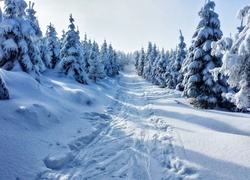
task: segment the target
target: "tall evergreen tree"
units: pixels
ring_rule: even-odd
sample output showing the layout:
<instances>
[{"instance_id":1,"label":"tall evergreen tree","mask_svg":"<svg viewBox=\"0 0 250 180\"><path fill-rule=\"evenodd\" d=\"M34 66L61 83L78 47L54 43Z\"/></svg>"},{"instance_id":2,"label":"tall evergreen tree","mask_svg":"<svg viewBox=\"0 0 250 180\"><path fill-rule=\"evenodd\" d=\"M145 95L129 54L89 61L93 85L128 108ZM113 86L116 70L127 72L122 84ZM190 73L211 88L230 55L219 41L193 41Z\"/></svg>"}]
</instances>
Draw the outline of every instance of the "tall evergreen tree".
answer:
<instances>
[{"instance_id":1,"label":"tall evergreen tree","mask_svg":"<svg viewBox=\"0 0 250 180\"><path fill-rule=\"evenodd\" d=\"M49 55L51 60L51 67L53 70L60 61L60 46L59 39L58 39L56 30L54 26L50 23L50 24L51 25L47 26L46 37L46 44L48 48Z\"/></svg>"},{"instance_id":2,"label":"tall evergreen tree","mask_svg":"<svg viewBox=\"0 0 250 180\"><path fill-rule=\"evenodd\" d=\"M150 62L152 58L151 57L153 49L153 46L151 42L148 42L148 46L144 61L144 64L142 76L143 78L148 79L148 78L150 74L150 70L151 66L150 67L151 62Z\"/></svg>"},{"instance_id":3,"label":"tall evergreen tree","mask_svg":"<svg viewBox=\"0 0 250 180\"><path fill-rule=\"evenodd\" d=\"M90 66L89 62L89 58L91 47L91 43L88 42L87 36L85 33L84 40L80 43L82 44L83 54L83 60L85 64L85 71L88 75L89 72L89 68Z\"/></svg>"},{"instance_id":4,"label":"tall evergreen tree","mask_svg":"<svg viewBox=\"0 0 250 180\"><path fill-rule=\"evenodd\" d=\"M139 76L143 76L145 61L145 52L143 47L140 52L140 59L139 60L137 72Z\"/></svg>"},{"instance_id":5,"label":"tall evergreen tree","mask_svg":"<svg viewBox=\"0 0 250 180\"><path fill-rule=\"evenodd\" d=\"M162 88L166 87L166 81L165 77L168 60L166 56L165 50L163 48L160 54L159 52L159 60L157 61L156 68L156 81L157 81L156 85L158 85Z\"/></svg>"},{"instance_id":6,"label":"tall evergreen tree","mask_svg":"<svg viewBox=\"0 0 250 180\"><path fill-rule=\"evenodd\" d=\"M53 69L52 68L52 60L51 60L52 58L50 54L49 47L48 49L47 40L45 36L43 39L42 37L39 41L39 44L40 56L43 61L43 62L47 68Z\"/></svg>"},{"instance_id":7,"label":"tall evergreen tree","mask_svg":"<svg viewBox=\"0 0 250 180\"><path fill-rule=\"evenodd\" d=\"M37 38L38 31L33 25L30 20L25 20L25 8L28 6L24 0L4 0L5 7L4 12L4 17L3 22L0 24L0 28L3 30L0 32L0 67L1 67L7 70L11 70L15 67L20 67L24 71L32 75L38 79L38 75L40 74L40 65L44 63L41 61L39 50L35 43L35 39Z\"/></svg>"},{"instance_id":8,"label":"tall evergreen tree","mask_svg":"<svg viewBox=\"0 0 250 180\"><path fill-rule=\"evenodd\" d=\"M84 65L83 61L82 52L80 41L79 32L75 30L74 20L71 14L69 20L70 22L69 29L66 33L66 34L61 51L61 60L58 66L59 72L66 75L68 77L74 79L78 82L82 84L87 84L87 79L86 74L84 70Z\"/></svg>"},{"instance_id":9,"label":"tall evergreen tree","mask_svg":"<svg viewBox=\"0 0 250 180\"><path fill-rule=\"evenodd\" d=\"M108 52L108 46L106 41L105 39L101 47L100 55L101 61L104 66L104 71L107 76L111 77L112 71L111 63L110 58Z\"/></svg>"},{"instance_id":10,"label":"tall evergreen tree","mask_svg":"<svg viewBox=\"0 0 250 180\"><path fill-rule=\"evenodd\" d=\"M188 97L192 99L194 105L200 108L213 108L217 105L218 101L217 94L214 90L216 84L210 71L216 67L221 66L221 60L211 54L211 43L214 41L218 41L222 36L222 32L220 29L220 22L218 18L218 14L214 12L215 3L209 0L201 9L198 13L201 19L199 23L196 31L193 36L192 44L190 48L188 56L187 71L184 78L184 85L185 85L183 94Z\"/></svg>"},{"instance_id":11,"label":"tall evergreen tree","mask_svg":"<svg viewBox=\"0 0 250 180\"><path fill-rule=\"evenodd\" d=\"M36 12L34 9L34 7L35 3L31 3L31 1L29 1L29 5L27 9L26 10L26 14L25 18L29 21L30 21L31 26L35 29L36 33L36 35L37 36L33 37L35 45L39 48L38 56L39 55L43 61L39 61L38 63L39 69L40 67L40 72L42 72L46 70L46 68L44 64L45 62L45 64L49 61L50 61L48 54L47 48L45 42L45 41L42 36L42 32L39 25L39 22L36 16ZM46 59L43 59L44 58Z\"/></svg>"},{"instance_id":12,"label":"tall evergreen tree","mask_svg":"<svg viewBox=\"0 0 250 180\"><path fill-rule=\"evenodd\" d=\"M184 87L182 85L183 78L183 74L181 70L182 65L187 53L185 47L186 49L186 44L185 44L183 35L182 34L181 29L180 31L180 37L179 35L180 42L177 47L177 53L174 65L174 69L173 69L175 73L174 72L174 76L176 87L177 90L181 90L182 91Z\"/></svg>"},{"instance_id":13,"label":"tall evergreen tree","mask_svg":"<svg viewBox=\"0 0 250 180\"><path fill-rule=\"evenodd\" d=\"M89 79L90 79L94 82L96 82L105 77L104 67L101 61L101 59L99 53L99 48L97 43L95 42L94 41L90 52L89 59L89 66L90 64L89 71L89 75L88 73Z\"/></svg>"},{"instance_id":14,"label":"tall evergreen tree","mask_svg":"<svg viewBox=\"0 0 250 180\"><path fill-rule=\"evenodd\" d=\"M26 16L25 16L27 20L31 21L31 26L36 30L36 34L37 38L41 38L42 36L42 32L39 25L39 22L36 16L35 17L36 11L35 12L34 7L35 3L31 3L31 1L29 1L29 5L27 9L26 10Z\"/></svg>"},{"instance_id":15,"label":"tall evergreen tree","mask_svg":"<svg viewBox=\"0 0 250 180\"><path fill-rule=\"evenodd\" d=\"M247 17L247 24L245 28L239 33L238 38L234 41L230 38L223 38L221 41L214 45L214 49L220 52L224 52L223 59L223 63L221 68L217 71L216 78L220 75L220 73L228 77L227 81L230 86L234 91L229 92L224 94L225 97L237 106L237 108L241 110L245 110L250 107L250 23L249 25L250 19L250 5L249 5L239 10L238 14L238 18L242 19Z\"/></svg>"},{"instance_id":16,"label":"tall evergreen tree","mask_svg":"<svg viewBox=\"0 0 250 180\"><path fill-rule=\"evenodd\" d=\"M114 77L119 74L119 70L117 62L117 54L115 50L113 48L111 44L109 44L108 51L108 58L110 62L108 74L106 74L110 77Z\"/></svg>"},{"instance_id":17,"label":"tall evergreen tree","mask_svg":"<svg viewBox=\"0 0 250 180\"><path fill-rule=\"evenodd\" d=\"M139 61L140 55L138 51L137 50L134 54L134 57L135 69L138 70Z\"/></svg>"}]
</instances>

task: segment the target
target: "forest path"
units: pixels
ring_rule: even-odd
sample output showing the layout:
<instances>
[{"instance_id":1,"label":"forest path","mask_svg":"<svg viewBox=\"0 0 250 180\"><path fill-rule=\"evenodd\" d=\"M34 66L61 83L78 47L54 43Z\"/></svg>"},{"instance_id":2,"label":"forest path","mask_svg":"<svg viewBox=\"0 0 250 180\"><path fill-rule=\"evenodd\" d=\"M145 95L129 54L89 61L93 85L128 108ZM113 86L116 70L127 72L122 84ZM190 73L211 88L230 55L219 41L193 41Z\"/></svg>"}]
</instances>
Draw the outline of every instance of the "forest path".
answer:
<instances>
[{"instance_id":1,"label":"forest path","mask_svg":"<svg viewBox=\"0 0 250 180\"><path fill-rule=\"evenodd\" d=\"M161 116L158 116L154 108L154 100L161 98L170 99L174 104L180 104L173 99L174 92L159 88L137 76L132 66L128 66L124 72L117 78L119 87L117 93L113 98L113 102L110 107L107 107L105 114L89 113L84 113L84 119L95 121L102 121L96 131L88 137L81 138L73 142L69 142L69 147L73 152L54 161L51 157L43 161L50 170L39 175L38 179L72 179L77 180L84 179L116 180L120 179L137 180L157 180L166 179L170 180L181 179L190 179L195 172L194 170L190 168L178 157L178 153L176 153L174 139L181 141L174 131L173 127ZM184 147L178 147L181 152L185 153ZM56 163L64 165L56 166Z\"/></svg>"}]
</instances>

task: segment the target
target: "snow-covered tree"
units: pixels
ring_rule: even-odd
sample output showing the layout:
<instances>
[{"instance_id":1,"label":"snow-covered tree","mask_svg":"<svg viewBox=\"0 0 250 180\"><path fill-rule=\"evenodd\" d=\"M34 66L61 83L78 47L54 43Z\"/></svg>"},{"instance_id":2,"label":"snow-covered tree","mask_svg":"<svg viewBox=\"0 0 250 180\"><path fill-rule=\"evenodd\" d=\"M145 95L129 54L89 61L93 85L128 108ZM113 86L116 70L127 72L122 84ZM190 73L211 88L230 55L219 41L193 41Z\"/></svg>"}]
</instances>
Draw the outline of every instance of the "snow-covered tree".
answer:
<instances>
[{"instance_id":1,"label":"snow-covered tree","mask_svg":"<svg viewBox=\"0 0 250 180\"><path fill-rule=\"evenodd\" d=\"M174 87L178 90L183 90L183 86L182 84L183 78L183 74L181 70L182 65L184 60L186 57L187 52L186 51L186 45L184 41L184 38L180 29L180 37L179 35L180 42L177 47L177 53L173 69L175 73L174 74L174 78L176 82L175 81L176 87Z\"/></svg>"},{"instance_id":2,"label":"snow-covered tree","mask_svg":"<svg viewBox=\"0 0 250 180\"><path fill-rule=\"evenodd\" d=\"M231 92L225 93L224 92L224 96L236 105L238 109L244 110L250 107L250 5L249 5L239 10L238 14L238 18L241 19L246 18L247 22L246 27L239 33L238 38L234 41L230 38L225 38L213 45L213 49L217 52L224 52L223 58L223 62L222 67L214 71L216 79L220 73L228 77L227 81L231 88L232 88Z\"/></svg>"},{"instance_id":3,"label":"snow-covered tree","mask_svg":"<svg viewBox=\"0 0 250 180\"><path fill-rule=\"evenodd\" d=\"M169 58L168 58L169 60L166 68L165 79L166 83L166 87L170 88L171 89L175 89L176 85L175 73L176 73L174 65L175 63L176 58L177 60L177 48L176 46L176 50L171 49L171 51L169 53Z\"/></svg>"},{"instance_id":4,"label":"snow-covered tree","mask_svg":"<svg viewBox=\"0 0 250 180\"><path fill-rule=\"evenodd\" d=\"M88 75L89 71L89 67L90 67L89 61L89 57L91 49L91 45L92 47L91 43L88 42L87 36L85 33L84 39L81 43L83 51L83 60L85 64L85 71Z\"/></svg>"},{"instance_id":5,"label":"snow-covered tree","mask_svg":"<svg viewBox=\"0 0 250 180\"><path fill-rule=\"evenodd\" d=\"M150 74L150 73L151 65L150 67L151 62L150 62L152 58L151 57L152 52L153 50L153 46L151 42L148 42L148 46L147 51L145 55L144 64L142 77L146 79L148 79L148 78Z\"/></svg>"},{"instance_id":6,"label":"snow-covered tree","mask_svg":"<svg viewBox=\"0 0 250 180\"><path fill-rule=\"evenodd\" d=\"M140 52L140 58L138 64L137 72L140 77L141 75L142 77L144 68L145 60L145 52L143 47Z\"/></svg>"},{"instance_id":7,"label":"snow-covered tree","mask_svg":"<svg viewBox=\"0 0 250 180\"><path fill-rule=\"evenodd\" d=\"M1 70L0 71L0 100L4 100L9 99L9 92L7 88L6 84L3 78Z\"/></svg>"},{"instance_id":8,"label":"snow-covered tree","mask_svg":"<svg viewBox=\"0 0 250 180\"><path fill-rule=\"evenodd\" d=\"M66 36L66 34L65 30L62 30L62 34L60 40L59 39L60 45L60 50L62 48L64 40L65 40Z\"/></svg>"},{"instance_id":9,"label":"snow-covered tree","mask_svg":"<svg viewBox=\"0 0 250 180\"><path fill-rule=\"evenodd\" d=\"M198 13L201 19L195 32L193 36L192 44L189 50L187 63L187 71L184 77L184 90L183 95L192 98L192 103L196 106L200 108L213 108L217 105L218 101L217 94L218 96L218 89L216 84L210 71L216 67L221 66L221 60L211 54L211 43L214 41L218 41L222 36L222 32L220 29L220 22L218 18L218 14L214 11L215 3L212 1L208 0Z\"/></svg>"},{"instance_id":10,"label":"snow-covered tree","mask_svg":"<svg viewBox=\"0 0 250 180\"><path fill-rule=\"evenodd\" d=\"M7 70L11 70L15 67L20 69L34 76L38 79L38 74L39 76L41 70L41 66L43 63L40 57L39 50L35 43L35 38L36 40L38 34L37 30L33 25L31 21L25 19L25 8L28 6L24 0L5 0L4 3L5 4L4 11L4 17L3 21L0 25L0 67L1 67Z\"/></svg>"},{"instance_id":11,"label":"snow-covered tree","mask_svg":"<svg viewBox=\"0 0 250 180\"><path fill-rule=\"evenodd\" d=\"M42 32L39 25L39 22L36 16L35 17L36 11L35 12L34 7L35 3L31 3L31 1L29 1L29 5L27 9L26 10L26 14L25 18L30 21L31 21L31 26L35 29L37 34L36 33L37 38L41 38L42 36Z\"/></svg>"},{"instance_id":12,"label":"snow-covered tree","mask_svg":"<svg viewBox=\"0 0 250 180\"><path fill-rule=\"evenodd\" d=\"M60 60L60 46L59 39L58 39L56 30L54 26L50 23L50 24L51 25L47 26L46 37L46 44L48 48L49 54L51 61L51 68L54 69Z\"/></svg>"},{"instance_id":13,"label":"snow-covered tree","mask_svg":"<svg viewBox=\"0 0 250 180\"><path fill-rule=\"evenodd\" d=\"M39 61L38 63L39 69L40 67L40 72L44 72L46 69L45 65L43 64L45 63L49 60L48 59L44 59L42 58L47 58L47 53L46 51L47 49L45 41L42 36L42 32L39 25L39 22L36 16L36 10L35 12L34 7L35 3L31 3L31 1L29 1L29 5L27 9L26 10L26 14L25 16L26 20L30 21L31 26L35 29L36 33L36 36L32 38L35 44L39 49L40 56L43 61Z\"/></svg>"},{"instance_id":14,"label":"snow-covered tree","mask_svg":"<svg viewBox=\"0 0 250 180\"><path fill-rule=\"evenodd\" d=\"M138 70L139 61L140 55L138 51L137 50L134 54L134 59L135 69Z\"/></svg>"},{"instance_id":15,"label":"snow-covered tree","mask_svg":"<svg viewBox=\"0 0 250 180\"><path fill-rule=\"evenodd\" d=\"M106 41L105 39L101 47L100 54L101 61L104 66L104 71L107 76L111 77L112 73L111 61L108 52L109 54L108 50L108 46Z\"/></svg>"},{"instance_id":16,"label":"snow-covered tree","mask_svg":"<svg viewBox=\"0 0 250 180\"><path fill-rule=\"evenodd\" d=\"M148 47L146 55L144 68L143 73L143 77L147 80L151 82L153 81L153 73L154 71L153 66L155 62L158 52L157 47L155 44L153 46L151 42L149 42L148 45Z\"/></svg>"},{"instance_id":17,"label":"snow-covered tree","mask_svg":"<svg viewBox=\"0 0 250 180\"><path fill-rule=\"evenodd\" d=\"M105 76L104 67L101 61L101 59L99 53L99 48L97 43L95 42L94 41L90 52L89 59L89 66L90 64L89 70L89 74L88 72L89 79L90 79L95 82L99 81L99 80L104 78Z\"/></svg>"},{"instance_id":18,"label":"snow-covered tree","mask_svg":"<svg viewBox=\"0 0 250 180\"><path fill-rule=\"evenodd\" d=\"M46 67L52 69L52 62L49 50L47 43L47 42L46 38L41 38L39 42L39 44L40 56L43 61L43 63L44 63Z\"/></svg>"},{"instance_id":19,"label":"snow-covered tree","mask_svg":"<svg viewBox=\"0 0 250 180\"><path fill-rule=\"evenodd\" d=\"M167 59L165 51L163 48L160 54L159 52L158 58L160 59L157 61L156 68L156 78L155 76L157 83L156 81L156 85L158 85L163 88L166 87L166 81L165 77L166 71L168 61L168 57Z\"/></svg>"},{"instance_id":20,"label":"snow-covered tree","mask_svg":"<svg viewBox=\"0 0 250 180\"><path fill-rule=\"evenodd\" d=\"M110 66L109 71L106 72L108 73L107 76L112 77L114 77L119 74L119 69L117 61L117 54L115 50L113 48L111 44L109 44L108 51L108 58L110 62Z\"/></svg>"},{"instance_id":21,"label":"snow-covered tree","mask_svg":"<svg viewBox=\"0 0 250 180\"><path fill-rule=\"evenodd\" d=\"M84 70L85 65L83 61L82 52L80 41L79 32L75 30L74 20L71 14L69 20L70 22L69 29L66 33L66 37L65 37L61 51L61 60L59 64L58 65L58 69L60 73L64 74L68 77L74 79L78 82L82 84L87 84L87 78L86 74Z\"/></svg>"},{"instance_id":22,"label":"snow-covered tree","mask_svg":"<svg viewBox=\"0 0 250 180\"><path fill-rule=\"evenodd\" d=\"M127 54L121 51L116 51L117 60L116 60L118 68L119 71L124 70L124 67L130 63L132 63L133 55L133 53L129 53Z\"/></svg>"}]
</instances>

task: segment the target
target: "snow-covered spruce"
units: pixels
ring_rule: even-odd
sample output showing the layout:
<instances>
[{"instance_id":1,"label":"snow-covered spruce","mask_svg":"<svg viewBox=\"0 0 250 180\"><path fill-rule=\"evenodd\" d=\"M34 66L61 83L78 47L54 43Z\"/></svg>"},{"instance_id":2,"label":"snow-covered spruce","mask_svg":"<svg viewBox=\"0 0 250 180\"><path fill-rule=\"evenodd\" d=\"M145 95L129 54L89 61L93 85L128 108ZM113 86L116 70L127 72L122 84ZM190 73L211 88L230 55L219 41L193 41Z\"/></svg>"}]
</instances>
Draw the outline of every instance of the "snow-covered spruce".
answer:
<instances>
[{"instance_id":1,"label":"snow-covered spruce","mask_svg":"<svg viewBox=\"0 0 250 180\"><path fill-rule=\"evenodd\" d=\"M179 35L180 42L177 47L177 52L175 61L173 69L174 73L175 87L178 90L183 91L184 88L182 84L183 78L183 72L181 70L182 64L184 60L186 57L187 52L186 51L186 45L184 41L184 38L180 29L180 37Z\"/></svg>"},{"instance_id":2,"label":"snow-covered spruce","mask_svg":"<svg viewBox=\"0 0 250 180\"><path fill-rule=\"evenodd\" d=\"M166 87L166 82L165 78L167 63L168 63L168 59L167 57L164 49L162 49L161 53L158 54L158 58L157 58L158 60L156 66L156 78L155 76L156 81L156 85L158 85L163 88Z\"/></svg>"},{"instance_id":3,"label":"snow-covered spruce","mask_svg":"<svg viewBox=\"0 0 250 180\"><path fill-rule=\"evenodd\" d=\"M69 20L70 22L69 29L66 33L62 47L61 52L61 60L59 64L58 65L58 69L60 73L64 74L68 77L74 79L78 82L82 84L87 84L87 78L86 74L84 70L85 65L83 60L82 53L82 48L80 42L79 32L75 30L74 20L71 13Z\"/></svg>"},{"instance_id":4,"label":"snow-covered spruce","mask_svg":"<svg viewBox=\"0 0 250 180\"><path fill-rule=\"evenodd\" d=\"M147 52L145 58L143 74L142 76L147 80L151 82L153 82L153 66L155 62L158 52L157 53L157 48L155 44L153 46L151 42L150 43L149 41L148 46Z\"/></svg>"},{"instance_id":5,"label":"snow-covered spruce","mask_svg":"<svg viewBox=\"0 0 250 180\"><path fill-rule=\"evenodd\" d=\"M49 54L51 62L49 67L53 69L54 69L60 60L60 46L59 39L58 39L56 30L52 23L49 24L51 25L47 26L46 37L46 45L48 49Z\"/></svg>"},{"instance_id":6,"label":"snow-covered spruce","mask_svg":"<svg viewBox=\"0 0 250 180\"><path fill-rule=\"evenodd\" d=\"M7 87L2 75L2 73L0 70L0 100L10 99L9 98L9 92L7 88Z\"/></svg>"},{"instance_id":7,"label":"snow-covered spruce","mask_svg":"<svg viewBox=\"0 0 250 180\"><path fill-rule=\"evenodd\" d=\"M110 71L108 75L111 77L114 77L118 75L119 73L119 69L118 65L119 66L117 53L116 52L113 48L111 44L109 44L108 51L108 56L110 60L110 64L111 62L110 66L110 68L111 66Z\"/></svg>"},{"instance_id":8,"label":"snow-covered spruce","mask_svg":"<svg viewBox=\"0 0 250 180\"><path fill-rule=\"evenodd\" d=\"M111 68L111 64L108 52L108 46L106 41L105 39L101 47L100 54L101 63L102 63L104 67L104 71L107 76L111 76L112 70Z\"/></svg>"},{"instance_id":9,"label":"snow-covered spruce","mask_svg":"<svg viewBox=\"0 0 250 180\"><path fill-rule=\"evenodd\" d=\"M226 98L236 105L238 109L243 110L243 111L250 107L250 23L249 25L250 19L250 6L243 7L238 13L238 18L242 19L246 17L248 22L243 30L237 35L237 39L233 42L232 38L224 38L216 43L213 44L213 49L216 53L223 52L223 63L221 68L216 69L215 74L216 79L220 73L221 74L228 77L227 81L231 88L231 91L223 94Z\"/></svg>"},{"instance_id":10,"label":"snow-covered spruce","mask_svg":"<svg viewBox=\"0 0 250 180\"><path fill-rule=\"evenodd\" d=\"M213 80L213 76L209 71L221 65L221 59L216 57L211 54L211 43L214 41L218 41L222 36L222 32L220 29L220 22L218 18L218 14L214 11L215 3L212 1L208 1L201 9L198 13L201 19L193 36L192 44L188 52L186 65L187 71L184 76L184 82L183 80L184 87L185 85L183 95L189 98L192 98L192 102L196 107L208 109L209 108L213 108L217 105L218 101L218 95L221 94L221 87Z\"/></svg>"},{"instance_id":11,"label":"snow-covered spruce","mask_svg":"<svg viewBox=\"0 0 250 180\"><path fill-rule=\"evenodd\" d=\"M85 33L84 39L81 43L83 51L83 59L85 66L85 71L88 75L89 71L89 67L90 67L89 61L89 57L92 46L91 41L88 41L87 36Z\"/></svg>"},{"instance_id":12,"label":"snow-covered spruce","mask_svg":"<svg viewBox=\"0 0 250 180\"><path fill-rule=\"evenodd\" d=\"M5 6L3 17L4 16L3 22L0 25L0 67L7 70L12 70L15 66L15 68L20 69L32 75L38 79L38 74L39 76L41 70L40 68L43 63L40 57L39 50L35 43L35 38L37 37L38 31L30 20L25 20L25 8L28 6L24 0L4 0Z\"/></svg>"},{"instance_id":13,"label":"snow-covered spruce","mask_svg":"<svg viewBox=\"0 0 250 180\"><path fill-rule=\"evenodd\" d=\"M137 74L140 76L142 76L144 71L145 55L145 52L143 47L140 52L140 57L138 63Z\"/></svg>"},{"instance_id":14,"label":"snow-covered spruce","mask_svg":"<svg viewBox=\"0 0 250 180\"><path fill-rule=\"evenodd\" d=\"M99 53L99 48L97 43L95 42L94 41L90 52L89 59L89 75L88 73L89 79L90 79L94 82L96 82L105 77L104 67L101 61Z\"/></svg>"}]
</instances>

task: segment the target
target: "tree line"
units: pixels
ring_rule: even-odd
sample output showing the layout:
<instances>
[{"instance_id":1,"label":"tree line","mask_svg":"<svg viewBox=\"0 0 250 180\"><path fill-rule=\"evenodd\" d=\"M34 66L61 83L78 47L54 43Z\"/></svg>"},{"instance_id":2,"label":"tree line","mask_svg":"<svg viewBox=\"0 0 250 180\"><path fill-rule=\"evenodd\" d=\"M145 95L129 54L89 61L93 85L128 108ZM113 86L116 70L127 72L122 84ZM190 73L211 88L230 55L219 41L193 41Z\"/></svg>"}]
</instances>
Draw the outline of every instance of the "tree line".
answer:
<instances>
[{"instance_id":1,"label":"tree line","mask_svg":"<svg viewBox=\"0 0 250 180\"><path fill-rule=\"evenodd\" d=\"M156 46L149 42L146 52L143 47L140 51L136 51L134 56L135 66L138 74L152 83L163 88L175 89L182 91L182 95L188 98L191 104L198 108L207 109L212 109L216 107L227 108L234 111L246 111L250 106L250 18L250 4L239 10L237 17L242 21L241 26L237 28L238 32L234 38L230 37L223 37L223 33L220 28L220 23L219 16L214 10L216 4L212 1L208 0L198 13L200 18L189 48L187 48L181 30L179 35L180 42L174 50L166 51L164 49L160 51ZM243 25L244 19L246 19L246 26Z\"/></svg>"},{"instance_id":2,"label":"tree line","mask_svg":"<svg viewBox=\"0 0 250 180\"><path fill-rule=\"evenodd\" d=\"M100 48L97 42L88 39L86 33L83 40L80 39L79 31L75 25L75 21L72 15L70 13L68 30L63 32L62 38L58 38L56 29L52 23L48 25L44 36L39 26L39 22L36 16L36 12L34 9L34 3L29 2L29 6L24 0L4 0L4 12L0 11L0 68L6 70L10 71L14 69L26 72L39 81L42 73L49 69L54 70L59 73L77 81L82 84L88 84L89 81L97 82L106 77L114 77L118 75L120 70L124 67L127 62L127 55L121 51L117 51L113 48L111 43L108 45L105 39ZM9 99L9 94L7 86L1 72L0 75L0 99Z\"/></svg>"}]
</instances>

